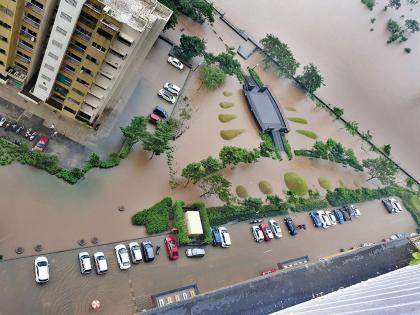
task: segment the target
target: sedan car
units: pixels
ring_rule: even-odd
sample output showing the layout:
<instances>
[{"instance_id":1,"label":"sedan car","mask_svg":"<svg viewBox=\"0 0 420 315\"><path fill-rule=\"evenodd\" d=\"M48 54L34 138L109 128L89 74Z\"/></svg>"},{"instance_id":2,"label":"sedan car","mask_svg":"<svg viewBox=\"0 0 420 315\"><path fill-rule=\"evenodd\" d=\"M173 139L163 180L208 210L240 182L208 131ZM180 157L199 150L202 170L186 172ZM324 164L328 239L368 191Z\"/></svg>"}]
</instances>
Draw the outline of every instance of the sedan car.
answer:
<instances>
[{"instance_id":1,"label":"sedan car","mask_svg":"<svg viewBox=\"0 0 420 315\"><path fill-rule=\"evenodd\" d=\"M323 210L318 210L317 212L322 223L322 227L326 229L332 224L329 223L331 223ZM328 219L328 223L327 221Z\"/></svg>"},{"instance_id":2,"label":"sedan car","mask_svg":"<svg viewBox=\"0 0 420 315\"><path fill-rule=\"evenodd\" d=\"M312 220L315 227L323 227L323 224L320 217L318 213L314 211L313 211L309 213L309 215L311 219Z\"/></svg>"},{"instance_id":3,"label":"sedan car","mask_svg":"<svg viewBox=\"0 0 420 315\"><path fill-rule=\"evenodd\" d=\"M268 223L270 227L275 238L280 238L282 237L282 233L281 229L279 225L274 219L270 219L269 221L268 219Z\"/></svg>"},{"instance_id":4,"label":"sedan car","mask_svg":"<svg viewBox=\"0 0 420 315\"><path fill-rule=\"evenodd\" d=\"M384 206L389 213L395 213L397 212L397 208L396 207L392 202L390 199L385 199L383 200L382 201L382 202Z\"/></svg>"},{"instance_id":5,"label":"sedan car","mask_svg":"<svg viewBox=\"0 0 420 315\"><path fill-rule=\"evenodd\" d=\"M129 243L129 250L131 258L132 263L136 264L141 262L142 260L142 256L140 247L138 243L136 242L133 242Z\"/></svg>"},{"instance_id":6,"label":"sedan car","mask_svg":"<svg viewBox=\"0 0 420 315\"><path fill-rule=\"evenodd\" d=\"M4 117L3 116L0 120L0 127L4 127L3 126L5 123L7 119Z\"/></svg>"},{"instance_id":7,"label":"sedan car","mask_svg":"<svg viewBox=\"0 0 420 315\"><path fill-rule=\"evenodd\" d=\"M36 258L34 263L35 271L35 281L40 284L48 282L49 278L49 265L48 260L45 256L41 256Z\"/></svg>"},{"instance_id":8,"label":"sedan car","mask_svg":"<svg viewBox=\"0 0 420 315\"><path fill-rule=\"evenodd\" d=\"M203 257L205 254L205 250L201 248L190 248L185 250L186 256L192 258L199 257Z\"/></svg>"},{"instance_id":9,"label":"sedan car","mask_svg":"<svg viewBox=\"0 0 420 315\"><path fill-rule=\"evenodd\" d=\"M177 58L170 56L169 56L167 60L169 64L170 64L176 68L180 70L182 70L184 66Z\"/></svg>"},{"instance_id":10,"label":"sedan car","mask_svg":"<svg viewBox=\"0 0 420 315\"><path fill-rule=\"evenodd\" d=\"M181 90L178 86L172 83L165 83L164 85L164 89L165 89L171 93L176 96L178 96Z\"/></svg>"},{"instance_id":11,"label":"sedan car","mask_svg":"<svg viewBox=\"0 0 420 315\"><path fill-rule=\"evenodd\" d=\"M159 96L168 102L172 104L174 104L176 101L176 97L173 95L168 91L164 89L160 89L158 93L158 97Z\"/></svg>"},{"instance_id":12,"label":"sedan car","mask_svg":"<svg viewBox=\"0 0 420 315\"><path fill-rule=\"evenodd\" d=\"M265 242L266 241L269 241L274 238L274 236L268 224L267 223L263 223L259 225L259 226L263 233Z\"/></svg>"},{"instance_id":13,"label":"sedan car","mask_svg":"<svg viewBox=\"0 0 420 315\"><path fill-rule=\"evenodd\" d=\"M333 212L334 215L337 220L337 221L339 224L343 224L344 222L344 217L342 213L339 209L334 209Z\"/></svg>"},{"instance_id":14,"label":"sedan car","mask_svg":"<svg viewBox=\"0 0 420 315\"><path fill-rule=\"evenodd\" d=\"M49 138L46 136L41 136L32 149L32 150L39 151L44 151L49 141Z\"/></svg>"},{"instance_id":15,"label":"sedan car","mask_svg":"<svg viewBox=\"0 0 420 315\"><path fill-rule=\"evenodd\" d=\"M160 122L162 118L159 116L153 113L152 112L149 116L149 121L155 124L159 122L159 120Z\"/></svg>"},{"instance_id":16,"label":"sedan car","mask_svg":"<svg viewBox=\"0 0 420 315\"><path fill-rule=\"evenodd\" d=\"M142 254L143 252L143 257L145 262L149 262L153 261L155 257L154 253L154 249L152 243L149 241L143 241L141 244Z\"/></svg>"},{"instance_id":17,"label":"sedan car","mask_svg":"<svg viewBox=\"0 0 420 315\"><path fill-rule=\"evenodd\" d=\"M263 241L264 241L264 235L262 231L259 226L252 226L251 229L253 236L256 242L259 243Z\"/></svg>"},{"instance_id":18,"label":"sedan car","mask_svg":"<svg viewBox=\"0 0 420 315\"><path fill-rule=\"evenodd\" d=\"M92 269L91 260L88 252L82 252L78 254L80 269L82 274L86 274L91 272Z\"/></svg>"},{"instance_id":19,"label":"sedan car","mask_svg":"<svg viewBox=\"0 0 420 315\"><path fill-rule=\"evenodd\" d=\"M156 106L153 111L153 113L157 115L163 119L167 119L169 116L166 110L160 106Z\"/></svg>"},{"instance_id":20,"label":"sedan car","mask_svg":"<svg viewBox=\"0 0 420 315\"><path fill-rule=\"evenodd\" d=\"M279 271L280 270L276 268L272 268L274 269L267 270L260 273L261 276L264 276L269 274L274 273Z\"/></svg>"},{"instance_id":21,"label":"sedan car","mask_svg":"<svg viewBox=\"0 0 420 315\"><path fill-rule=\"evenodd\" d=\"M391 198L389 199L394 206L394 207L396 211L396 212L400 212L404 210L402 208L400 204L400 203L397 202L395 198Z\"/></svg>"},{"instance_id":22,"label":"sedan car","mask_svg":"<svg viewBox=\"0 0 420 315\"><path fill-rule=\"evenodd\" d=\"M219 230L216 226L212 226L211 228L212 234L212 238L213 240L212 245L214 246L218 246L222 244L221 236Z\"/></svg>"},{"instance_id":23,"label":"sedan car","mask_svg":"<svg viewBox=\"0 0 420 315\"><path fill-rule=\"evenodd\" d=\"M107 264L107 262L105 256L103 252L97 252L93 255L95 264L97 275L106 273L108 269Z\"/></svg>"},{"instance_id":24,"label":"sedan car","mask_svg":"<svg viewBox=\"0 0 420 315\"><path fill-rule=\"evenodd\" d=\"M351 221L352 219L352 218L349 213L346 209L346 207L344 207L340 209L340 213L341 212L343 216L345 221Z\"/></svg>"},{"instance_id":25,"label":"sedan car","mask_svg":"<svg viewBox=\"0 0 420 315\"><path fill-rule=\"evenodd\" d=\"M284 222L286 225L290 234L290 235L294 236L298 234L298 231L295 224L291 218L290 217L286 217L285 219L284 217Z\"/></svg>"},{"instance_id":26,"label":"sedan car","mask_svg":"<svg viewBox=\"0 0 420 315\"><path fill-rule=\"evenodd\" d=\"M129 269L131 265L130 264L130 260L129 256L128 251L125 245L121 244L119 244L115 246L115 252L119 266L121 270Z\"/></svg>"},{"instance_id":27,"label":"sedan car","mask_svg":"<svg viewBox=\"0 0 420 315\"><path fill-rule=\"evenodd\" d=\"M337 225L337 220L336 218L331 211L325 211L325 212L328 217L330 221L333 226Z\"/></svg>"},{"instance_id":28,"label":"sedan car","mask_svg":"<svg viewBox=\"0 0 420 315\"><path fill-rule=\"evenodd\" d=\"M176 242L175 237L171 236L167 236L164 241L168 254L168 258L171 260L175 260L179 258L178 248Z\"/></svg>"},{"instance_id":29,"label":"sedan car","mask_svg":"<svg viewBox=\"0 0 420 315\"><path fill-rule=\"evenodd\" d=\"M227 229L224 227L219 227L219 231L221 238L221 247L226 248L230 246L231 245L231 241L230 236Z\"/></svg>"}]
</instances>

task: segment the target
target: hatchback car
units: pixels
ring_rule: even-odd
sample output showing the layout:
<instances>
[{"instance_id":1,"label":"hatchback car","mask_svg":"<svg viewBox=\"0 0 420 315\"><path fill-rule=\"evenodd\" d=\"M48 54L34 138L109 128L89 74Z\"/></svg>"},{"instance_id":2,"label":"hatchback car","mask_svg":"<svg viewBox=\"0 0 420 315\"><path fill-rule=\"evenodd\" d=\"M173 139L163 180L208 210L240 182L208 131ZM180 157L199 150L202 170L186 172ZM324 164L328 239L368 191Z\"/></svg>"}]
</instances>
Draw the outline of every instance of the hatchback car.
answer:
<instances>
[{"instance_id":1,"label":"hatchback car","mask_svg":"<svg viewBox=\"0 0 420 315\"><path fill-rule=\"evenodd\" d=\"M205 250L201 248L190 248L185 250L186 256L192 258L198 257L202 257L205 256Z\"/></svg>"},{"instance_id":2,"label":"hatchback car","mask_svg":"<svg viewBox=\"0 0 420 315\"><path fill-rule=\"evenodd\" d=\"M166 110L160 106L156 106L153 111L153 113L157 115L163 119L167 119L169 116Z\"/></svg>"},{"instance_id":3,"label":"hatchback car","mask_svg":"<svg viewBox=\"0 0 420 315\"><path fill-rule=\"evenodd\" d=\"M395 205L394 206L390 199L385 199L383 200L382 201L382 202L384 206L389 213L394 213L398 212L395 210L397 209Z\"/></svg>"},{"instance_id":4,"label":"hatchback car","mask_svg":"<svg viewBox=\"0 0 420 315\"><path fill-rule=\"evenodd\" d=\"M97 274L102 274L106 273L108 269L107 264L107 262L105 256L103 252L96 252L93 256L94 258L95 266Z\"/></svg>"},{"instance_id":5,"label":"hatchback car","mask_svg":"<svg viewBox=\"0 0 420 315\"><path fill-rule=\"evenodd\" d=\"M149 121L155 124L159 122L159 120L160 122L162 118L159 116L153 113L152 112L149 116Z\"/></svg>"},{"instance_id":6,"label":"hatchback car","mask_svg":"<svg viewBox=\"0 0 420 315\"><path fill-rule=\"evenodd\" d=\"M322 227L323 225L320 217L318 213L313 211L314 212L310 212L309 215L315 227Z\"/></svg>"},{"instance_id":7,"label":"hatchback car","mask_svg":"<svg viewBox=\"0 0 420 315\"><path fill-rule=\"evenodd\" d=\"M224 227L219 227L219 231L221 238L221 247L226 248L230 246L231 245L231 241L230 236L227 229Z\"/></svg>"},{"instance_id":8,"label":"hatchback car","mask_svg":"<svg viewBox=\"0 0 420 315\"><path fill-rule=\"evenodd\" d=\"M221 236L219 230L216 226L214 226L211 228L212 234L212 238L213 240L212 245L214 246L218 246L222 244Z\"/></svg>"},{"instance_id":9,"label":"hatchback car","mask_svg":"<svg viewBox=\"0 0 420 315\"><path fill-rule=\"evenodd\" d=\"M143 258L145 262L149 262L153 261L155 257L154 253L154 249L152 243L149 241L143 241L141 244L142 254L143 252Z\"/></svg>"},{"instance_id":10,"label":"hatchback car","mask_svg":"<svg viewBox=\"0 0 420 315\"><path fill-rule=\"evenodd\" d=\"M142 260L142 256L140 247L138 243L136 242L130 242L128 248L129 246L129 250L131 258L132 263L136 264L141 262Z\"/></svg>"},{"instance_id":11,"label":"hatchback car","mask_svg":"<svg viewBox=\"0 0 420 315\"><path fill-rule=\"evenodd\" d=\"M336 219L339 224L344 224L344 217L342 213L339 209L335 209L334 208L333 213Z\"/></svg>"},{"instance_id":12,"label":"hatchback car","mask_svg":"<svg viewBox=\"0 0 420 315\"><path fill-rule=\"evenodd\" d=\"M259 226L252 226L251 229L253 236L256 242L260 243L260 242L264 241L264 235L262 231Z\"/></svg>"},{"instance_id":13,"label":"hatchback car","mask_svg":"<svg viewBox=\"0 0 420 315\"><path fill-rule=\"evenodd\" d=\"M290 235L294 236L298 234L298 231L294 222L290 217L286 217L285 219L284 217L284 222L286 225L290 234Z\"/></svg>"},{"instance_id":14,"label":"hatchback car","mask_svg":"<svg viewBox=\"0 0 420 315\"><path fill-rule=\"evenodd\" d=\"M91 272L92 269L91 260L88 252L82 252L78 254L80 269L82 274L86 274Z\"/></svg>"},{"instance_id":15,"label":"hatchback car","mask_svg":"<svg viewBox=\"0 0 420 315\"><path fill-rule=\"evenodd\" d=\"M259 225L259 226L263 233L265 242L266 241L269 241L274 238L274 236L268 224L267 223L263 223Z\"/></svg>"},{"instance_id":16,"label":"hatchback car","mask_svg":"<svg viewBox=\"0 0 420 315\"><path fill-rule=\"evenodd\" d=\"M129 256L128 251L125 245L121 244L119 244L115 246L115 252L119 266L121 270L129 269L131 265Z\"/></svg>"},{"instance_id":17,"label":"hatchback car","mask_svg":"<svg viewBox=\"0 0 420 315\"><path fill-rule=\"evenodd\" d=\"M182 70L184 66L177 58L170 56L169 56L167 60L169 64L170 64L176 68L180 70Z\"/></svg>"},{"instance_id":18,"label":"hatchback car","mask_svg":"<svg viewBox=\"0 0 420 315\"><path fill-rule=\"evenodd\" d=\"M351 210L349 206L348 207L347 205L342 208L341 209L342 214L343 212L344 218L347 221L351 221L353 218L351 214Z\"/></svg>"},{"instance_id":19,"label":"hatchback car","mask_svg":"<svg viewBox=\"0 0 420 315\"><path fill-rule=\"evenodd\" d=\"M48 282L49 278L49 265L48 260L45 256L41 256L36 258L34 262L35 272L35 281L40 284Z\"/></svg>"},{"instance_id":20,"label":"hatchback car","mask_svg":"<svg viewBox=\"0 0 420 315\"><path fill-rule=\"evenodd\" d=\"M282 233L281 229L279 225L274 219L270 219L269 221L268 219L268 223L270 227L275 238L280 238L282 237Z\"/></svg>"},{"instance_id":21,"label":"hatchback car","mask_svg":"<svg viewBox=\"0 0 420 315\"><path fill-rule=\"evenodd\" d=\"M168 254L168 258L171 260L177 260L179 257L178 248L176 242L175 237L171 236L167 236L164 241Z\"/></svg>"},{"instance_id":22,"label":"hatchback car","mask_svg":"<svg viewBox=\"0 0 420 315\"><path fill-rule=\"evenodd\" d=\"M177 96L179 95L181 89L176 85L172 83L165 83L164 85L164 89L165 89L174 95Z\"/></svg>"},{"instance_id":23,"label":"hatchback car","mask_svg":"<svg viewBox=\"0 0 420 315\"><path fill-rule=\"evenodd\" d=\"M164 89L160 89L158 92L158 96L159 96L168 102L172 104L174 104L176 101L176 97L173 95L168 91Z\"/></svg>"},{"instance_id":24,"label":"hatchback car","mask_svg":"<svg viewBox=\"0 0 420 315\"><path fill-rule=\"evenodd\" d=\"M0 120L0 127L4 127L3 126L5 123L7 119L4 117L3 116Z\"/></svg>"},{"instance_id":25,"label":"hatchback car","mask_svg":"<svg viewBox=\"0 0 420 315\"><path fill-rule=\"evenodd\" d=\"M49 138L46 136L41 136L32 149L32 150L39 151L44 151L49 141Z\"/></svg>"}]
</instances>

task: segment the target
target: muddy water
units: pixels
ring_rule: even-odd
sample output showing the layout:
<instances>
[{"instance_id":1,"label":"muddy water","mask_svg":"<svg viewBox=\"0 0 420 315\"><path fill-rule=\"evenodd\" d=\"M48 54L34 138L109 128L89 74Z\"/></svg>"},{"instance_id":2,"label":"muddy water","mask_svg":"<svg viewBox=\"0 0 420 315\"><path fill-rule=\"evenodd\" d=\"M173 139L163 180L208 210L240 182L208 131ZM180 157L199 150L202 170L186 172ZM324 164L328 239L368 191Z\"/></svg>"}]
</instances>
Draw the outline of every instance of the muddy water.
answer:
<instances>
[{"instance_id":1,"label":"muddy water","mask_svg":"<svg viewBox=\"0 0 420 315\"><path fill-rule=\"evenodd\" d=\"M385 1L381 1L371 13L359 1L317 0L310 1L264 0L259 1L243 0L214 0L215 5L226 13L226 17L257 39L264 37L266 33L273 33L290 46L297 58L303 65L312 62L317 65L325 77L327 85L319 91L320 96L329 102L345 109L345 118L359 122L363 130L371 130L375 141L380 145L391 143L393 156L419 179L420 175L420 165L417 160L420 155L420 141L415 127L420 119L420 92L418 83L420 72L420 34L412 35L404 45L386 45L388 34L385 28L386 22L389 18L393 18L402 24L404 19L399 19L402 14L406 18L420 19L420 5L415 6L412 12L403 0L401 10L382 11ZM403 52L404 46L412 48L411 55ZM374 16L377 20L373 25L369 22Z\"/></svg>"}]
</instances>

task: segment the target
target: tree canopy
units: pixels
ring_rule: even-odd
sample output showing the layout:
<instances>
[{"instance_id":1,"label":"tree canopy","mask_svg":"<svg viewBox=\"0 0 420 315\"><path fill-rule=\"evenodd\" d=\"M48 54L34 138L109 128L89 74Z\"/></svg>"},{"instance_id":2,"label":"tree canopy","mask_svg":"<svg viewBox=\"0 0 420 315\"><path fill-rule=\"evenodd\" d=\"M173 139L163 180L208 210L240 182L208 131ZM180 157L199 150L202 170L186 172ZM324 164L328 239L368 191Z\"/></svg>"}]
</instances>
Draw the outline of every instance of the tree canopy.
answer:
<instances>
[{"instance_id":1,"label":"tree canopy","mask_svg":"<svg viewBox=\"0 0 420 315\"><path fill-rule=\"evenodd\" d=\"M321 85L325 85L324 83L324 79L320 73L316 66L311 63L310 64L305 66L303 74L298 76L297 79L310 93L314 93Z\"/></svg>"},{"instance_id":2,"label":"tree canopy","mask_svg":"<svg viewBox=\"0 0 420 315\"><path fill-rule=\"evenodd\" d=\"M252 163L256 162L261 155L258 149L248 150L239 147L229 146L224 146L219 153L219 157L222 162L224 166L230 165L235 166L241 163Z\"/></svg>"},{"instance_id":3,"label":"tree canopy","mask_svg":"<svg viewBox=\"0 0 420 315\"><path fill-rule=\"evenodd\" d=\"M239 62L235 57L235 52L233 48L228 48L225 52L215 55L211 53L205 53L204 56L206 64L210 65L217 64L222 71L227 75L236 75L241 82L242 76L241 66Z\"/></svg>"},{"instance_id":4,"label":"tree canopy","mask_svg":"<svg viewBox=\"0 0 420 315\"><path fill-rule=\"evenodd\" d=\"M205 65L202 70L201 73L200 79L202 83L207 89L212 90L216 89L220 87L224 84L226 76L226 75L223 71L223 70L216 66L212 65Z\"/></svg>"},{"instance_id":5,"label":"tree canopy","mask_svg":"<svg viewBox=\"0 0 420 315\"><path fill-rule=\"evenodd\" d=\"M172 140L174 132L174 125L173 120L169 119L167 120L161 121L157 123L154 133L151 133L147 131L144 134L141 140L143 143L143 149L147 151L151 151L152 153L151 159L156 155L160 155L171 149L170 141Z\"/></svg>"},{"instance_id":6,"label":"tree canopy","mask_svg":"<svg viewBox=\"0 0 420 315\"><path fill-rule=\"evenodd\" d=\"M208 2L204 0L180 0L178 7L181 12L193 20L197 22L202 23L207 19L210 23L214 23L214 9L213 4Z\"/></svg>"},{"instance_id":7,"label":"tree canopy","mask_svg":"<svg viewBox=\"0 0 420 315\"><path fill-rule=\"evenodd\" d=\"M164 31L168 29L174 29L177 23L177 19L179 15L179 11L174 1L175 0L158 0L159 2L169 8L169 9L173 11L173 12L170 18L166 24L164 28Z\"/></svg>"},{"instance_id":8,"label":"tree canopy","mask_svg":"<svg viewBox=\"0 0 420 315\"><path fill-rule=\"evenodd\" d=\"M414 33L420 31L419 21L413 19L409 19L405 21L405 25L407 29L410 33Z\"/></svg>"},{"instance_id":9,"label":"tree canopy","mask_svg":"<svg viewBox=\"0 0 420 315\"><path fill-rule=\"evenodd\" d=\"M395 177L398 171L398 167L390 160L386 158L381 156L381 157L373 159L368 159L363 161L363 166L368 169L368 171L371 177L368 179L370 180L375 178L379 180L383 185L387 185L395 183Z\"/></svg>"},{"instance_id":10,"label":"tree canopy","mask_svg":"<svg viewBox=\"0 0 420 315\"><path fill-rule=\"evenodd\" d=\"M124 136L126 137L128 144L130 147L141 140L143 136L146 131L147 122L147 118L142 116L137 116L133 118L132 119L130 124L126 127L120 127L121 130Z\"/></svg>"},{"instance_id":11,"label":"tree canopy","mask_svg":"<svg viewBox=\"0 0 420 315\"><path fill-rule=\"evenodd\" d=\"M205 41L196 36L190 36L182 34L180 40L180 46L175 46L174 49L175 54L182 59L186 61L190 60L194 57L203 55L205 51L206 47Z\"/></svg>"}]
</instances>

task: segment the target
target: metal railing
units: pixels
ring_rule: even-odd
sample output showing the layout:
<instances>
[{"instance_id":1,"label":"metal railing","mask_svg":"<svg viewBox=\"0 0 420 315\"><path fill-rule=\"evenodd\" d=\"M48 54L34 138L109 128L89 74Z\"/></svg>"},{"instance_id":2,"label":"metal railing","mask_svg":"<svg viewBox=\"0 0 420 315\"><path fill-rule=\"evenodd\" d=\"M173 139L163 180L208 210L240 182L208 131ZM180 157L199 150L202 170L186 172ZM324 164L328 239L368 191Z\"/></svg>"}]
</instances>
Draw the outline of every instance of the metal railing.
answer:
<instances>
[{"instance_id":1,"label":"metal railing","mask_svg":"<svg viewBox=\"0 0 420 315\"><path fill-rule=\"evenodd\" d=\"M21 55L17 54L16 53L16 58L24 62L25 63L30 64L31 60Z\"/></svg>"},{"instance_id":2,"label":"metal railing","mask_svg":"<svg viewBox=\"0 0 420 315\"><path fill-rule=\"evenodd\" d=\"M23 20L29 24L30 24L36 28L39 28L40 27L40 23L37 22L30 18L31 17L25 16Z\"/></svg>"},{"instance_id":3,"label":"metal railing","mask_svg":"<svg viewBox=\"0 0 420 315\"><path fill-rule=\"evenodd\" d=\"M71 42L69 46L71 47L69 48L72 48L80 52L84 53L85 51L85 49L79 46L72 42Z\"/></svg>"},{"instance_id":4,"label":"metal railing","mask_svg":"<svg viewBox=\"0 0 420 315\"><path fill-rule=\"evenodd\" d=\"M101 23L102 23L106 26L114 31L117 31L115 32L119 31L119 27L103 19L101 19Z\"/></svg>"},{"instance_id":5,"label":"metal railing","mask_svg":"<svg viewBox=\"0 0 420 315\"><path fill-rule=\"evenodd\" d=\"M26 2L26 7L27 7L40 14L43 14L44 13L44 9L38 6L33 3L29 2Z\"/></svg>"},{"instance_id":6,"label":"metal railing","mask_svg":"<svg viewBox=\"0 0 420 315\"><path fill-rule=\"evenodd\" d=\"M21 41L19 41L18 44L18 46L30 52L34 51L33 50L33 48Z\"/></svg>"},{"instance_id":7,"label":"metal railing","mask_svg":"<svg viewBox=\"0 0 420 315\"><path fill-rule=\"evenodd\" d=\"M76 27L75 32L76 34L83 39L87 41L90 41L91 36L88 34L87 34L79 29L77 28Z\"/></svg>"},{"instance_id":8,"label":"metal railing","mask_svg":"<svg viewBox=\"0 0 420 315\"><path fill-rule=\"evenodd\" d=\"M65 67L62 68L63 72L65 72L71 75L71 76L75 75L75 72Z\"/></svg>"},{"instance_id":9,"label":"metal railing","mask_svg":"<svg viewBox=\"0 0 420 315\"><path fill-rule=\"evenodd\" d=\"M93 21L85 17L80 15L79 17L79 21L84 24L93 29L95 29L96 25L96 22Z\"/></svg>"},{"instance_id":10,"label":"metal railing","mask_svg":"<svg viewBox=\"0 0 420 315\"><path fill-rule=\"evenodd\" d=\"M20 34L29 39L33 42L35 42L36 38L36 35L33 35L28 32L24 30L20 30Z\"/></svg>"},{"instance_id":11,"label":"metal railing","mask_svg":"<svg viewBox=\"0 0 420 315\"><path fill-rule=\"evenodd\" d=\"M100 7L95 6L95 5L88 2L87 1L84 5L94 11L99 14L101 14L102 10Z\"/></svg>"},{"instance_id":12,"label":"metal railing","mask_svg":"<svg viewBox=\"0 0 420 315\"><path fill-rule=\"evenodd\" d=\"M81 62L73 57L67 54L65 56L66 60L67 59L71 62L77 65L79 65Z\"/></svg>"}]
</instances>

